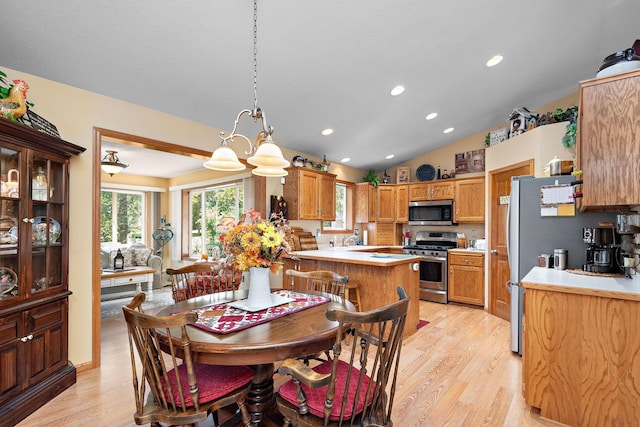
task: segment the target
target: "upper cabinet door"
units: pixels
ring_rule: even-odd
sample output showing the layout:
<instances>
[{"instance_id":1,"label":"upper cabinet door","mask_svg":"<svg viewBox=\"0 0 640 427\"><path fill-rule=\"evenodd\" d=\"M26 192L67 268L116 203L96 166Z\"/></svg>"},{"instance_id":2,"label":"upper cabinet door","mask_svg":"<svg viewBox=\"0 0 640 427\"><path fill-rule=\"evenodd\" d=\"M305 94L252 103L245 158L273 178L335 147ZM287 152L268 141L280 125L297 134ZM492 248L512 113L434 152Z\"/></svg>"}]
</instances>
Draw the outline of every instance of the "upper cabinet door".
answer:
<instances>
[{"instance_id":1,"label":"upper cabinet door","mask_svg":"<svg viewBox=\"0 0 640 427\"><path fill-rule=\"evenodd\" d=\"M581 84L580 93L577 146L578 150L578 169L583 170L581 209L640 205L640 181L637 174L640 159L640 71L636 71L588 81Z\"/></svg>"},{"instance_id":2,"label":"upper cabinet door","mask_svg":"<svg viewBox=\"0 0 640 427\"><path fill-rule=\"evenodd\" d=\"M485 221L485 178L474 178L472 179L457 180L454 185L454 222L470 222L481 223Z\"/></svg>"}]
</instances>

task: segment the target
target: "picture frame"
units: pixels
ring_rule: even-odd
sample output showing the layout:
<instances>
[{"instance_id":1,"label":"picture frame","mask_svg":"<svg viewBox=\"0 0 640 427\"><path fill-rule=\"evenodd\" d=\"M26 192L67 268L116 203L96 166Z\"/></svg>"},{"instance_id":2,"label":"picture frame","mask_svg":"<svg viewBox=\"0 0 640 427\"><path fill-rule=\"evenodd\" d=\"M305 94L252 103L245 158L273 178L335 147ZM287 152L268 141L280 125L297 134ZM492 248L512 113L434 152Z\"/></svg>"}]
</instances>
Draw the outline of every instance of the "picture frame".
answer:
<instances>
[{"instance_id":1,"label":"picture frame","mask_svg":"<svg viewBox=\"0 0 640 427\"><path fill-rule=\"evenodd\" d=\"M397 171L396 183L408 183L410 180L410 168L408 167L399 167L398 166Z\"/></svg>"}]
</instances>

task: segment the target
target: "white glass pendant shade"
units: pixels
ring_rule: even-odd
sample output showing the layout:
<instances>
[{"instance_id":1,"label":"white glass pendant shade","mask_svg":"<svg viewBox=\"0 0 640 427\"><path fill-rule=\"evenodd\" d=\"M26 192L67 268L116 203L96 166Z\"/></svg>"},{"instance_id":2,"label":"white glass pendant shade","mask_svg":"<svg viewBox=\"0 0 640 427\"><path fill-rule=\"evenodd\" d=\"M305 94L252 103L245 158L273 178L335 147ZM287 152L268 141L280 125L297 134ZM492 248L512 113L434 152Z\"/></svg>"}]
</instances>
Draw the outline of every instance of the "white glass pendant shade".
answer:
<instances>
[{"instance_id":1,"label":"white glass pendant shade","mask_svg":"<svg viewBox=\"0 0 640 427\"><path fill-rule=\"evenodd\" d=\"M259 145L255 154L247 159L247 162L255 166L269 168L282 168L290 166L290 162L285 159L279 147L274 142L266 141ZM283 174L278 176L284 176Z\"/></svg>"},{"instance_id":2,"label":"white glass pendant shade","mask_svg":"<svg viewBox=\"0 0 640 427\"><path fill-rule=\"evenodd\" d=\"M288 172L284 169L280 167L273 167L259 166L252 170L252 174L259 176L272 177L278 177L287 176Z\"/></svg>"},{"instance_id":3,"label":"white glass pendant shade","mask_svg":"<svg viewBox=\"0 0 640 427\"><path fill-rule=\"evenodd\" d=\"M210 159L204 163L204 167L214 170L225 171L238 171L243 170L247 167L239 161L235 152L227 146L221 146L212 153L211 159Z\"/></svg>"}]
</instances>

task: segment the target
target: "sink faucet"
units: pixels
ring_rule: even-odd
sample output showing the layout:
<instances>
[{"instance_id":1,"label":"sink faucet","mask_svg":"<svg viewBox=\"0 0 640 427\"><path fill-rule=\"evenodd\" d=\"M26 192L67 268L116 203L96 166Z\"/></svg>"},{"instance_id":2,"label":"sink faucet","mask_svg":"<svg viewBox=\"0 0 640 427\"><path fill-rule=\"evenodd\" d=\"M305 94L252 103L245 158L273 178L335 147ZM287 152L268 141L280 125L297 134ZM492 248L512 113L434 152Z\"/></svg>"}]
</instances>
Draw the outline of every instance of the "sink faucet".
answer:
<instances>
[{"instance_id":1,"label":"sink faucet","mask_svg":"<svg viewBox=\"0 0 640 427\"><path fill-rule=\"evenodd\" d=\"M353 235L343 238L343 246L345 246L356 245L359 239L357 235Z\"/></svg>"}]
</instances>

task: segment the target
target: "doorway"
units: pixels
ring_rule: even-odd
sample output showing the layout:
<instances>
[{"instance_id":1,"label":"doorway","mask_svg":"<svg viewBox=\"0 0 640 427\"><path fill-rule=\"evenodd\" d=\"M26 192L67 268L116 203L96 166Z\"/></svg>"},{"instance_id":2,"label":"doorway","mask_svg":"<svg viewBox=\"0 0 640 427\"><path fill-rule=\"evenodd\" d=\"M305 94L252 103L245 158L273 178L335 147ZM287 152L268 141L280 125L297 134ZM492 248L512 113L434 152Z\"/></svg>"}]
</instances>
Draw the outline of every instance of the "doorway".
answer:
<instances>
[{"instance_id":1,"label":"doorway","mask_svg":"<svg viewBox=\"0 0 640 427\"><path fill-rule=\"evenodd\" d=\"M100 367L101 348L100 344L101 334L101 297L100 278L101 274L100 261L100 238L101 178L101 163L103 151L102 146L105 141L134 146L149 150L153 150L171 154L195 158L203 162L210 157L211 153L206 151L150 139L138 136L101 128L94 128L93 147L94 152L93 159L94 168L93 197L92 203L93 207L92 226L93 245L92 286L92 315L92 367ZM161 169L162 164L153 164L154 168Z\"/></svg>"},{"instance_id":2,"label":"doorway","mask_svg":"<svg viewBox=\"0 0 640 427\"><path fill-rule=\"evenodd\" d=\"M531 159L526 161L501 168L489 172L490 179L489 200L490 229L489 290L488 294L489 300L489 312L505 320L510 320L510 295L507 289L506 284L510 277L510 272L507 254L507 239L506 228L507 222L508 200L511 189L511 178L514 176L529 175L533 174L535 160Z\"/></svg>"}]
</instances>

